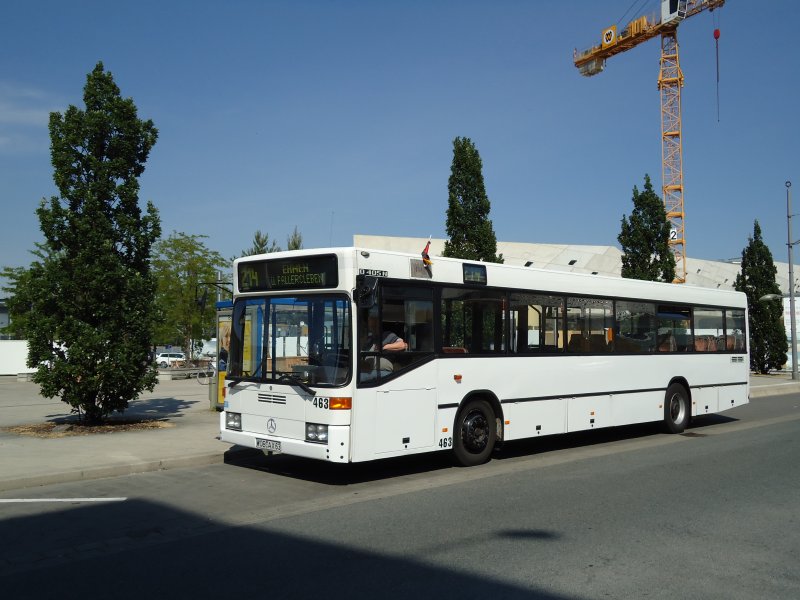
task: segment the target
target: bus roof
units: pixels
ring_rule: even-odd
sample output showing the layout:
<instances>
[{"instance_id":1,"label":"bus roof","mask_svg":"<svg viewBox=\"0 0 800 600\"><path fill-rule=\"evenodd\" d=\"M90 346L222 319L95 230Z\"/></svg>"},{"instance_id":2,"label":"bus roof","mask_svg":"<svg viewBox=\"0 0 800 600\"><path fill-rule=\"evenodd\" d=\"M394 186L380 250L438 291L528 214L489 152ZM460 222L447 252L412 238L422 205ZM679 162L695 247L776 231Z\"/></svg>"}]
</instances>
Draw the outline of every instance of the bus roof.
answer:
<instances>
[{"instance_id":1,"label":"bus roof","mask_svg":"<svg viewBox=\"0 0 800 600\"><path fill-rule=\"evenodd\" d=\"M337 255L340 273L339 290L352 291L357 274L367 274L384 278L414 281L428 281L445 284L465 284L464 265L477 265L486 269L485 286L512 289L524 291L622 298L678 303L701 304L715 306L747 307L746 295L740 292L680 284L666 283L528 267L432 256L430 268L423 268L421 255L393 251L354 247L334 247L285 251L239 258L234 261L234 275L237 271L237 265L243 262L296 258L319 255Z\"/></svg>"}]
</instances>

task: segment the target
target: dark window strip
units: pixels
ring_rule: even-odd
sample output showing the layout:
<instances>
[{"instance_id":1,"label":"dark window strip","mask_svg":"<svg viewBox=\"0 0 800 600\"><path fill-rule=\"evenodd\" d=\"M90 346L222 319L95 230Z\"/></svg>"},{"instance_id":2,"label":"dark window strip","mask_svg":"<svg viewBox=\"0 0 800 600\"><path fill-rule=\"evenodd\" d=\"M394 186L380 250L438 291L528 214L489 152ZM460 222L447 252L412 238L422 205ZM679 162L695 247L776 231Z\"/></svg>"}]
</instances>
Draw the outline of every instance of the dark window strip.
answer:
<instances>
[{"instance_id":1,"label":"dark window strip","mask_svg":"<svg viewBox=\"0 0 800 600\"><path fill-rule=\"evenodd\" d=\"M642 389L604 391L576 394L567 393L558 395L524 398L509 399L501 400L501 404L520 403L541 401L557 399L572 398L578 398L609 395L621 395L642 393L655 392L665 392L667 388L646 388ZM697 389L714 387L737 386L746 385L746 382L737 382L733 383L710 384L698 386L690 386L691 389Z\"/></svg>"}]
</instances>

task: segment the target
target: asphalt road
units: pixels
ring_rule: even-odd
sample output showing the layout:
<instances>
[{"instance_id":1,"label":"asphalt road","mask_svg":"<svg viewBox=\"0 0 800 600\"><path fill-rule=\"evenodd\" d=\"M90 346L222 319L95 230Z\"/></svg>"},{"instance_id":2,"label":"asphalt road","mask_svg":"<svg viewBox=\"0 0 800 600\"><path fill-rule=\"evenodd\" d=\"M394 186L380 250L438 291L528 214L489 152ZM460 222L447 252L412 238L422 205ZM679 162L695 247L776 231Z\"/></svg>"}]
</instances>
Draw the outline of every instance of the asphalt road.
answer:
<instances>
[{"instance_id":1,"label":"asphalt road","mask_svg":"<svg viewBox=\"0 0 800 600\"><path fill-rule=\"evenodd\" d=\"M0 530L0 589L7 598L265 597L270 598L516 598L800 598L800 396L775 396L699 421L682 436L663 435L653 426L629 427L507 445L489 464L473 469L456 468L441 454L347 466L327 465L293 458L253 455L240 463L139 475L0 493ZM67 502L23 501L68 498L87 499Z\"/></svg>"}]
</instances>

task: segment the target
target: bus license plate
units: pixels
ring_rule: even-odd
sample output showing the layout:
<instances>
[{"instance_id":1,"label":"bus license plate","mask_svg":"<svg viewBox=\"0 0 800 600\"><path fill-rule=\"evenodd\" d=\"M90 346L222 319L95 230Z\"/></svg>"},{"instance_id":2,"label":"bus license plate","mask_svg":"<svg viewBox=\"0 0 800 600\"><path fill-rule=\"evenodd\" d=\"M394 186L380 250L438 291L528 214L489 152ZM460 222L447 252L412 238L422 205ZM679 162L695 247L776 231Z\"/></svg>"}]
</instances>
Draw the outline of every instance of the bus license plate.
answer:
<instances>
[{"instance_id":1,"label":"bus license plate","mask_svg":"<svg viewBox=\"0 0 800 600\"><path fill-rule=\"evenodd\" d=\"M273 452L281 452L281 442L277 441L268 440L260 438L256 438L256 448Z\"/></svg>"}]
</instances>

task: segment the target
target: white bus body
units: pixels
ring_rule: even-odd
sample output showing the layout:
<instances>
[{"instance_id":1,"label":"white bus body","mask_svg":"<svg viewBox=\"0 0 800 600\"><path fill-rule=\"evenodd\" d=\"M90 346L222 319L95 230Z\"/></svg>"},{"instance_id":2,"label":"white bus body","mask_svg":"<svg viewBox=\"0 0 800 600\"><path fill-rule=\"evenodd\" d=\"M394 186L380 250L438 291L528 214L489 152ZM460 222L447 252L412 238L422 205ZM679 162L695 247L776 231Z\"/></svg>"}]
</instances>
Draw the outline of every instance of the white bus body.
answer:
<instances>
[{"instance_id":1,"label":"white bus body","mask_svg":"<svg viewBox=\"0 0 800 600\"><path fill-rule=\"evenodd\" d=\"M748 402L749 370L746 297L742 293L435 257L432 265L425 265L419 256L356 247L284 252L238 259L234 264L234 318L226 399L220 422L222 441L263 450L343 463L450 449L464 465L487 461L495 442L662 420L672 432L682 431L691 417L719 412ZM372 334L383 343L388 330L406 342L407 351L391 353L365 347L367 322L372 316L380 319L381 332Z\"/></svg>"}]
</instances>

